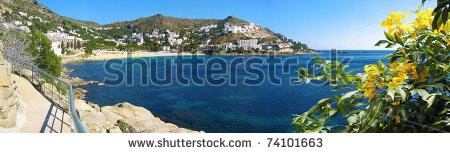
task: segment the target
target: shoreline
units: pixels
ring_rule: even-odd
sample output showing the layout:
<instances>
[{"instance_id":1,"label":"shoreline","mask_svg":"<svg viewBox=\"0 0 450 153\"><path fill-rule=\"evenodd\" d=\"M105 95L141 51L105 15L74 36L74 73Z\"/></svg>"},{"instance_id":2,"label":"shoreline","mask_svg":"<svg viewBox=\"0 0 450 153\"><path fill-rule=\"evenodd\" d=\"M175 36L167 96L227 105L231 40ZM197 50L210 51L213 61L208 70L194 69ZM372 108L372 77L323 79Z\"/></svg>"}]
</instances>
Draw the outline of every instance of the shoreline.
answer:
<instances>
[{"instance_id":1,"label":"shoreline","mask_svg":"<svg viewBox=\"0 0 450 153\"><path fill-rule=\"evenodd\" d=\"M102 108L110 108L119 109L123 104L130 105L129 103L118 103L113 106L106 106L100 107L94 102L90 102L86 101L85 96L89 91L83 88L83 86L88 85L95 85L102 86L102 83L97 82L88 80L84 80L77 77L71 77L70 74L73 70L71 69L65 68L62 72L61 78L74 85L74 95L78 100L77 104L82 106L76 106L85 111L82 116L90 116L91 120L97 120L98 117L90 113L95 111L95 114L100 114ZM159 52L134 52L108 51L95 51L94 54L87 57L84 57L80 54L77 56L63 58L62 64L67 64L77 62L102 61L118 59L130 58L153 57L159 57L182 56L199 55L203 56L208 54L175 53ZM151 122L155 122L165 126L172 130L164 132L175 131L186 133L195 132L204 132L190 129L186 129L167 122L162 121L158 118L152 115L146 115L157 119L152 119ZM299 52L292 53L294 52L285 53L281 53L257 54L240 54L210 55L213 56L269 56L267 55L282 56L311 54L313 53ZM98 133L98 126L91 121L86 121L89 122L88 128ZM146 110L150 114L151 114L151 110L144 108L136 106L137 108L141 108ZM115 131L119 131L116 129L109 129ZM100 108L100 109L90 109L92 108ZM101 127L105 127L105 125L100 125ZM135 121L134 124L138 124ZM139 131L142 132L143 130Z\"/></svg>"},{"instance_id":2,"label":"shoreline","mask_svg":"<svg viewBox=\"0 0 450 153\"><path fill-rule=\"evenodd\" d=\"M153 115L150 109L134 105L127 102L122 102L112 105L100 106L94 102L87 101L84 95L90 91L83 88L83 86L90 85L96 85L101 86L101 83L95 83L95 81L88 81L75 77L71 77L70 74L73 70L64 68L61 75L62 79L70 83L74 86L74 94L76 107L82 123L88 132L93 133L205 133L204 131L182 128L170 122L163 121L158 117ZM127 127L124 129L121 127L123 126Z\"/></svg>"},{"instance_id":3,"label":"shoreline","mask_svg":"<svg viewBox=\"0 0 450 153\"><path fill-rule=\"evenodd\" d=\"M98 50L93 52L93 55L89 55L88 57L83 57L83 54L78 54L78 56L70 56L62 57L61 65L62 64L77 62L103 61L118 59L132 58L155 57L161 57L184 56L188 56L195 55L204 56L208 55L213 56L265 56L269 55L280 56L299 55L303 55L314 54L314 52L288 52L272 53L270 52L266 54L224 54L218 53L220 54L215 54L209 55L211 54L197 53L194 54L190 53L170 53L161 51L159 52L148 52L140 51L132 52L116 51L112 51Z\"/></svg>"},{"instance_id":4,"label":"shoreline","mask_svg":"<svg viewBox=\"0 0 450 153\"><path fill-rule=\"evenodd\" d=\"M133 52L113 51L109 51L99 50L93 52L93 55L89 55L88 57L83 57L83 54L78 55L80 56L62 57L62 58L61 64L64 64L76 62L81 62L98 61L102 61L118 59L131 58L153 57L162 57L181 56L202 55L207 55L205 54L200 54L182 53L178 53L158 52L145 52L139 51Z\"/></svg>"}]
</instances>

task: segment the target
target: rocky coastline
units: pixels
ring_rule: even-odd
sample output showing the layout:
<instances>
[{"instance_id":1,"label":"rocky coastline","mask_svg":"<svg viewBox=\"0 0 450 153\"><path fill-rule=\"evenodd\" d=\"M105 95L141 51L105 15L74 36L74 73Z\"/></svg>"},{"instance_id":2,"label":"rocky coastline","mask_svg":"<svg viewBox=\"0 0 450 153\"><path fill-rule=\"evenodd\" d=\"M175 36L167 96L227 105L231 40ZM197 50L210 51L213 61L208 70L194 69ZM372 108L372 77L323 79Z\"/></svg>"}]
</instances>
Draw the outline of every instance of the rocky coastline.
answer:
<instances>
[{"instance_id":1,"label":"rocky coastline","mask_svg":"<svg viewBox=\"0 0 450 153\"><path fill-rule=\"evenodd\" d=\"M82 88L82 86L89 85L102 85L101 83L94 81L86 81L79 78L75 78L69 77L69 73L73 70L64 69L63 74L61 76L62 79L72 84L74 88L75 105L81 121L87 132L92 133L202 133L202 131L195 131L179 127L171 123L167 123L156 117L148 110L142 107L135 106L127 102L119 103L113 106L105 106L101 107L94 103L85 100L85 95L88 91Z\"/></svg>"}]
</instances>

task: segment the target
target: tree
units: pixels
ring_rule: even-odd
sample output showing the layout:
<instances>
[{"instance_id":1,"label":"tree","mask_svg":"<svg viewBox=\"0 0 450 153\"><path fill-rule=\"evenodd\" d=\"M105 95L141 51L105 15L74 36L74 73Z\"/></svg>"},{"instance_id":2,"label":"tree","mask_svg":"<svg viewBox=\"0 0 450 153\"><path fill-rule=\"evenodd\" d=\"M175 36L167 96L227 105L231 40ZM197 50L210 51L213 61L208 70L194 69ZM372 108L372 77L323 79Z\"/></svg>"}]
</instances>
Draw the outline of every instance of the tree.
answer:
<instances>
[{"instance_id":1,"label":"tree","mask_svg":"<svg viewBox=\"0 0 450 153\"><path fill-rule=\"evenodd\" d=\"M449 109L450 101L449 83L450 79L449 69L450 34L450 21L435 21L445 19L438 16L449 11L440 11L440 7L448 8L448 3L444 6L438 3L438 7L434 10L430 9L413 11L417 17L412 23L404 23L407 13L393 12L386 20L382 22L382 26L389 29L385 34L386 40L380 40L375 46L385 45L389 48L399 46L394 53L385 57L390 64L386 65L381 60L376 64L366 65L363 73L345 72L346 65L341 64L337 61L329 61L316 57L316 64L320 66L325 73L314 74L304 67L297 72L300 76L299 81L303 80L307 81L329 79L329 85L333 85L335 90L348 90L343 94L320 100L317 104L301 115L297 115L293 122L298 128L297 132L450 132L450 122L446 113ZM330 119L338 116L346 118L347 122L344 128L330 124ZM432 24L443 23L437 26Z\"/></svg>"},{"instance_id":2,"label":"tree","mask_svg":"<svg viewBox=\"0 0 450 153\"><path fill-rule=\"evenodd\" d=\"M76 49L80 49L81 47L81 42L77 40L76 43L75 49L76 47Z\"/></svg>"},{"instance_id":3,"label":"tree","mask_svg":"<svg viewBox=\"0 0 450 153\"><path fill-rule=\"evenodd\" d=\"M61 73L62 70L61 65L61 58L57 56L54 52L51 47L52 42L51 41L46 35L36 30L34 30L33 32L32 30L31 44L29 48L29 50L32 54L32 55L36 57L36 63L39 68L57 77L59 77Z\"/></svg>"},{"instance_id":4,"label":"tree","mask_svg":"<svg viewBox=\"0 0 450 153\"><path fill-rule=\"evenodd\" d=\"M245 49L242 47L237 47L236 50L237 53L240 54L244 54L245 53Z\"/></svg>"},{"instance_id":5,"label":"tree","mask_svg":"<svg viewBox=\"0 0 450 153\"><path fill-rule=\"evenodd\" d=\"M448 20L448 17L450 13L450 1L448 0L437 0L437 6L433 11L435 15L434 18L432 25L432 29L435 30L437 30L442 25L446 25ZM430 1L428 0L422 0L422 4L423 4L427 1Z\"/></svg>"},{"instance_id":6,"label":"tree","mask_svg":"<svg viewBox=\"0 0 450 153\"><path fill-rule=\"evenodd\" d=\"M90 55L94 52L93 51L96 47L96 43L92 40L88 42L85 44L86 49L85 50L85 54Z\"/></svg>"},{"instance_id":7,"label":"tree","mask_svg":"<svg viewBox=\"0 0 450 153\"><path fill-rule=\"evenodd\" d=\"M61 54L64 54L62 55L66 54L67 50L67 49L64 44L64 42L61 42Z\"/></svg>"},{"instance_id":8,"label":"tree","mask_svg":"<svg viewBox=\"0 0 450 153\"><path fill-rule=\"evenodd\" d=\"M27 50L30 45L29 37L28 37L26 33L17 29L13 29L11 30L7 30L3 31L1 41L3 45L4 49L4 55L24 60L25 61L32 63L34 60L32 53L31 53Z\"/></svg>"}]
</instances>

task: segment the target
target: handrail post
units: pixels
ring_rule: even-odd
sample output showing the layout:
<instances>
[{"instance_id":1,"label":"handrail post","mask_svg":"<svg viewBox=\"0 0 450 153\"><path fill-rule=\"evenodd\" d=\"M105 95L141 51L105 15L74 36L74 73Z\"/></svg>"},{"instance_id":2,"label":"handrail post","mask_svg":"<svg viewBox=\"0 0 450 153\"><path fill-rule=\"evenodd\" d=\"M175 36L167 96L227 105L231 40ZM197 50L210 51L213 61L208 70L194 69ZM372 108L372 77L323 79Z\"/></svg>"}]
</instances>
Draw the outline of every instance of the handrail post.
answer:
<instances>
[{"instance_id":1,"label":"handrail post","mask_svg":"<svg viewBox=\"0 0 450 153\"><path fill-rule=\"evenodd\" d=\"M72 120L76 125L76 132L80 133L84 133L86 132L84 128L81 123L75 108L74 104L74 100L73 89L72 85L69 84L69 107Z\"/></svg>"},{"instance_id":2,"label":"handrail post","mask_svg":"<svg viewBox=\"0 0 450 153\"><path fill-rule=\"evenodd\" d=\"M31 66L31 83L34 83L34 68L35 67Z\"/></svg>"}]
</instances>

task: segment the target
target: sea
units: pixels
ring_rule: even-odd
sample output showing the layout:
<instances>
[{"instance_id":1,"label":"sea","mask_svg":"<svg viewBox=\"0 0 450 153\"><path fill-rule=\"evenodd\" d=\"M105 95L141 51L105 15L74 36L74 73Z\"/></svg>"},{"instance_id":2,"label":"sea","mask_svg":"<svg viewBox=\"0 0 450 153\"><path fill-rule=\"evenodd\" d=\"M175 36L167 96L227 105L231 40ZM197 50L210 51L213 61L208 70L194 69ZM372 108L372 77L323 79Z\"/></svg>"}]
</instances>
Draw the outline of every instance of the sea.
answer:
<instances>
[{"instance_id":1,"label":"sea","mask_svg":"<svg viewBox=\"0 0 450 153\"><path fill-rule=\"evenodd\" d=\"M326 59L337 59L348 66L347 71L353 70L353 74L363 72L365 65L376 63L388 54L394 53L395 51L351 50L340 52L320 51L315 54L308 54L277 56L212 56L206 55L200 56L129 58L106 61L93 61L64 64L65 68L74 70L69 76L78 77L87 81L98 81L105 85L89 85L80 87L87 90L86 99L101 106L113 105L123 102L128 102L134 105L144 107L162 120L184 128L212 133L287 133L294 132L297 128L291 123L295 115L304 113L321 99L331 97L336 94L340 94L346 91L332 91L333 87L327 85L326 81L313 81L307 84L305 80L297 80L299 67L305 67L314 72L321 73L312 60L317 56ZM345 124L345 119L337 118L332 124Z\"/></svg>"}]
</instances>

